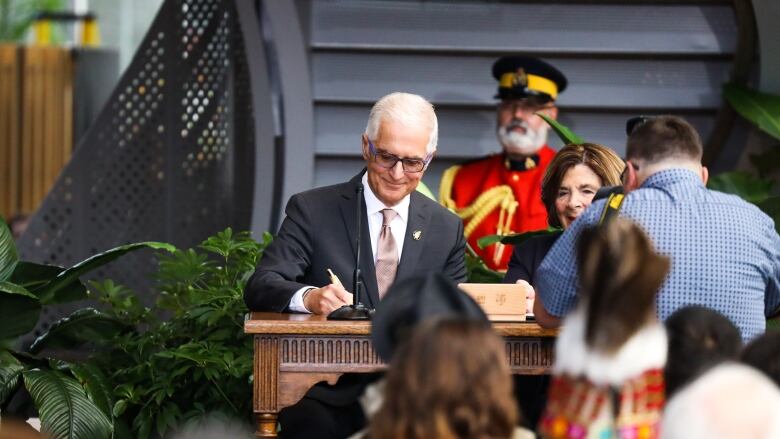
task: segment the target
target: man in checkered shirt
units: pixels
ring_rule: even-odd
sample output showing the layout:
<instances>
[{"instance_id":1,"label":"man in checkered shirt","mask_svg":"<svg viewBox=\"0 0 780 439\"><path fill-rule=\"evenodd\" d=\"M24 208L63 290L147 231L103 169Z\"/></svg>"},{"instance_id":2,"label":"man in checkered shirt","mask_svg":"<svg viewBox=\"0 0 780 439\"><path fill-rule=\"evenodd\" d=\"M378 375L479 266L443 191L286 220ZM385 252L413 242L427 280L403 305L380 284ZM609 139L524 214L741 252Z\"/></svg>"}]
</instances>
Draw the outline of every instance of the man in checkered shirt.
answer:
<instances>
[{"instance_id":1,"label":"man in checkered shirt","mask_svg":"<svg viewBox=\"0 0 780 439\"><path fill-rule=\"evenodd\" d=\"M640 225L652 239L657 250L671 258L672 268L657 297L657 311L659 318L664 319L681 307L693 304L709 307L727 316L740 330L743 340L749 340L765 331L766 318L780 312L780 239L770 218L756 207L736 196L709 190L705 187L708 176L707 169L701 165L702 149L701 140L693 127L681 118L670 116L633 118L628 130L626 170L623 179L626 194L619 215L631 219ZM577 289L575 244L581 231L598 223L607 200L595 201L566 231L549 252L539 268L534 311L539 324L546 327L558 326L562 317L573 308L577 300Z\"/></svg>"}]
</instances>

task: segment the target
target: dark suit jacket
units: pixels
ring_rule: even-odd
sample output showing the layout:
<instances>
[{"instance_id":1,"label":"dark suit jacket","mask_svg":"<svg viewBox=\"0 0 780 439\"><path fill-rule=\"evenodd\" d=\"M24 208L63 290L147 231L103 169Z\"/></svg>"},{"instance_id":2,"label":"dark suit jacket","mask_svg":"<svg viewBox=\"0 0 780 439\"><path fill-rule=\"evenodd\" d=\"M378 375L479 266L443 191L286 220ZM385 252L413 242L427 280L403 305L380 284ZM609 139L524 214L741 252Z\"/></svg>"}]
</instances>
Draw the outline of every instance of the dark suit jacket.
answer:
<instances>
[{"instance_id":1,"label":"dark suit jacket","mask_svg":"<svg viewBox=\"0 0 780 439\"><path fill-rule=\"evenodd\" d=\"M265 251L256 271L247 284L245 291L245 301L250 310L286 312L294 292L307 285L319 287L329 284L328 267L337 274L347 289L351 290L355 259L356 215L356 189L361 183L362 172L347 183L315 189L294 195L286 206L286 216L276 237ZM455 282L462 282L466 280L465 255L465 243L462 220L431 200L415 191L411 195L407 228L396 280L404 279L436 271L443 273ZM361 275L364 288L362 301L367 307L375 308L379 303L379 298L364 199L359 199L362 204ZM416 231L422 232L418 241L412 235Z\"/></svg>"},{"instance_id":2,"label":"dark suit jacket","mask_svg":"<svg viewBox=\"0 0 780 439\"><path fill-rule=\"evenodd\" d=\"M529 284L534 285L536 272L542 261L557 239L561 236L562 232L557 232L547 235L537 236L529 239L515 247L508 265L508 269L503 281L503 283L514 283L519 279L526 280Z\"/></svg>"},{"instance_id":3,"label":"dark suit jacket","mask_svg":"<svg viewBox=\"0 0 780 439\"><path fill-rule=\"evenodd\" d=\"M295 292L306 285L320 287L331 283L326 269L331 268L348 290L351 290L355 259L356 218L356 201L362 203L361 255L362 303L371 308L380 306L364 198L357 198L356 189L359 185L364 171L346 183L315 189L294 195L287 204L286 216L276 237L265 251L255 272L245 288L244 299L250 310L285 312ZM415 191L411 195L406 235L396 276L396 281L436 271L442 273L457 283L466 281L465 246L462 221L455 215L433 201ZM336 405L356 397L360 393L342 392L338 397L332 392L324 392L320 385L308 395ZM419 239L414 239L413 234L419 230Z\"/></svg>"}]
</instances>

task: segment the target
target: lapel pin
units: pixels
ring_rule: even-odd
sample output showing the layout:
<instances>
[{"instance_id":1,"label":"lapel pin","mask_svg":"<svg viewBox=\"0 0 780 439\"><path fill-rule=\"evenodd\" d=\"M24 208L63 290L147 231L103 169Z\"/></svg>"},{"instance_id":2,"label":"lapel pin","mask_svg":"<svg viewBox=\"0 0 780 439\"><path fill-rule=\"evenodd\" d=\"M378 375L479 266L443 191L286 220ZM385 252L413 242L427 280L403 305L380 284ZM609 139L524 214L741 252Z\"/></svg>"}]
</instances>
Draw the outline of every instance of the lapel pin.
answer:
<instances>
[{"instance_id":1,"label":"lapel pin","mask_svg":"<svg viewBox=\"0 0 780 439\"><path fill-rule=\"evenodd\" d=\"M421 238L422 232L421 230L417 230L413 232L412 236L414 240L420 240Z\"/></svg>"}]
</instances>

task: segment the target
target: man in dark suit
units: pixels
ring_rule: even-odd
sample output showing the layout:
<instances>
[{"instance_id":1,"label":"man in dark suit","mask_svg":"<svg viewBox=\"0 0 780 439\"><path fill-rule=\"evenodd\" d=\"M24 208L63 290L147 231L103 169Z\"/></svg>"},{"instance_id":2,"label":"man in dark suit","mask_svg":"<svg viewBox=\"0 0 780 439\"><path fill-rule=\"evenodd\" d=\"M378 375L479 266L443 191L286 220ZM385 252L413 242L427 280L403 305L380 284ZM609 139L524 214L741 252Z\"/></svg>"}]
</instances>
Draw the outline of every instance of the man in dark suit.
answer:
<instances>
[{"instance_id":1,"label":"man in dark suit","mask_svg":"<svg viewBox=\"0 0 780 439\"><path fill-rule=\"evenodd\" d=\"M286 217L274 241L266 250L245 291L245 303L252 310L325 314L352 302L352 294L329 278L328 268L343 280L351 279L355 262L356 202L362 203L361 279L364 287L361 301L371 309L380 306L381 298L393 282L434 271L442 273L457 283L466 280L464 228L459 218L415 190L435 152L438 136L438 124L432 105L420 96L404 93L394 93L381 98L372 108L362 142L362 155L366 162L366 169L346 183L307 191L292 196L286 208ZM297 404L280 412L283 437L345 437L361 428L365 422L357 398L367 383L363 376L345 375L336 386L318 384ZM362 198L356 189L363 186Z\"/></svg>"}]
</instances>

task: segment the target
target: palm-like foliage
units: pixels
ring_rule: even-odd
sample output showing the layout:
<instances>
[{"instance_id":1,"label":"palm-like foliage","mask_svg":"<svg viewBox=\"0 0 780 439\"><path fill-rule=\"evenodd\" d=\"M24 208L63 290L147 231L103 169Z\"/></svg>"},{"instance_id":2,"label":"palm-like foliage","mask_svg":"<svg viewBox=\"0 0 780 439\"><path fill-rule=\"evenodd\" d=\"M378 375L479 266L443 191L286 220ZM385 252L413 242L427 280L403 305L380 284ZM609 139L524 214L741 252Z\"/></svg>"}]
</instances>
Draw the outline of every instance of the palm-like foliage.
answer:
<instances>
[{"instance_id":1,"label":"palm-like foliage","mask_svg":"<svg viewBox=\"0 0 780 439\"><path fill-rule=\"evenodd\" d=\"M127 325L110 316L93 309L82 309L53 324L49 330L35 341L27 354L7 347L15 345L14 339L36 327L43 306L87 298L87 290L79 279L83 275L129 252L145 248L176 250L168 244L153 242L124 245L91 257L69 268L37 264L19 260L14 241L4 220L0 217L0 339L3 343L0 349L0 407L5 407L14 394L24 386L31 396L40 416L43 430L53 438L106 438L111 436L113 430L109 394L106 382L97 370L60 361L57 353L90 343L100 344L129 329Z\"/></svg>"}]
</instances>

